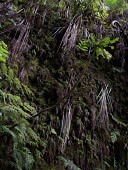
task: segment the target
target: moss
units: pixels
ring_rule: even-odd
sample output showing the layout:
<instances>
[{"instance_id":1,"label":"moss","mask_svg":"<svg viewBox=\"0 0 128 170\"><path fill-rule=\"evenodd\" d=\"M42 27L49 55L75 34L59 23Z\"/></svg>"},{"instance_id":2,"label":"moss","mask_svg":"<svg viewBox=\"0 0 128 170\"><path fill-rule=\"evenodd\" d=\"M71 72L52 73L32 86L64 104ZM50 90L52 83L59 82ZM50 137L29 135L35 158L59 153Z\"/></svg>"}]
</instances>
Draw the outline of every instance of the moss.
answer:
<instances>
[{"instance_id":1,"label":"moss","mask_svg":"<svg viewBox=\"0 0 128 170\"><path fill-rule=\"evenodd\" d=\"M32 170L65 170L64 166L60 164L59 165L49 164L44 160L42 160L40 164L40 167L34 167L34 169Z\"/></svg>"},{"instance_id":2,"label":"moss","mask_svg":"<svg viewBox=\"0 0 128 170\"><path fill-rule=\"evenodd\" d=\"M8 75L7 74L7 67L5 63L3 63L1 67L1 71L4 76Z\"/></svg>"},{"instance_id":3,"label":"moss","mask_svg":"<svg viewBox=\"0 0 128 170\"><path fill-rule=\"evenodd\" d=\"M51 165L49 169L47 170L65 170L64 166L60 165Z\"/></svg>"}]
</instances>

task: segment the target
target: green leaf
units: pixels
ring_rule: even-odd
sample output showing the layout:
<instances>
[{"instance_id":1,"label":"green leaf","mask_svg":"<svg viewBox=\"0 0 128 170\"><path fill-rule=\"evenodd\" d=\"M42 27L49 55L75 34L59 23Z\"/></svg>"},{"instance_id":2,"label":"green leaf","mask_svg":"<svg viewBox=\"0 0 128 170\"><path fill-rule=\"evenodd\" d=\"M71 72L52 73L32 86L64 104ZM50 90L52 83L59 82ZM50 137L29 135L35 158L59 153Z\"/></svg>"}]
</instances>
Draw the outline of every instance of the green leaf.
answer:
<instances>
[{"instance_id":1,"label":"green leaf","mask_svg":"<svg viewBox=\"0 0 128 170\"><path fill-rule=\"evenodd\" d=\"M111 49L114 49L114 46L110 46Z\"/></svg>"},{"instance_id":2,"label":"green leaf","mask_svg":"<svg viewBox=\"0 0 128 170\"><path fill-rule=\"evenodd\" d=\"M56 136L57 134L56 132L55 129L51 128L51 133L55 134Z\"/></svg>"},{"instance_id":3,"label":"green leaf","mask_svg":"<svg viewBox=\"0 0 128 170\"><path fill-rule=\"evenodd\" d=\"M90 36L90 38L93 44L97 43L96 42L96 40L93 33L91 33Z\"/></svg>"},{"instance_id":4,"label":"green leaf","mask_svg":"<svg viewBox=\"0 0 128 170\"><path fill-rule=\"evenodd\" d=\"M0 62L6 62L6 60L8 56L8 52L7 45L2 41L0 41Z\"/></svg>"},{"instance_id":5,"label":"green leaf","mask_svg":"<svg viewBox=\"0 0 128 170\"><path fill-rule=\"evenodd\" d=\"M119 38L118 37L110 41L111 44L115 43L115 42L119 41Z\"/></svg>"},{"instance_id":6,"label":"green leaf","mask_svg":"<svg viewBox=\"0 0 128 170\"><path fill-rule=\"evenodd\" d=\"M97 60L99 56L105 57L104 56L103 51L104 50L100 48L96 48L96 56Z\"/></svg>"},{"instance_id":7,"label":"green leaf","mask_svg":"<svg viewBox=\"0 0 128 170\"><path fill-rule=\"evenodd\" d=\"M105 37L104 39L100 41L100 45L103 47L107 47L110 42L110 38L109 37Z\"/></svg>"},{"instance_id":8,"label":"green leaf","mask_svg":"<svg viewBox=\"0 0 128 170\"><path fill-rule=\"evenodd\" d=\"M90 41L86 40L81 40L80 43L78 43L77 47L82 51L87 52L89 47L91 46Z\"/></svg>"},{"instance_id":9,"label":"green leaf","mask_svg":"<svg viewBox=\"0 0 128 170\"><path fill-rule=\"evenodd\" d=\"M111 134L111 139L112 143L115 143L120 135L120 132L118 131L113 131Z\"/></svg>"},{"instance_id":10,"label":"green leaf","mask_svg":"<svg viewBox=\"0 0 128 170\"><path fill-rule=\"evenodd\" d=\"M104 58L105 58L109 60L113 57L112 56L109 52L104 49L103 50Z\"/></svg>"},{"instance_id":11,"label":"green leaf","mask_svg":"<svg viewBox=\"0 0 128 170\"><path fill-rule=\"evenodd\" d=\"M16 134L11 130L7 127L6 126L2 126L2 130L7 133L9 134L14 138L16 138Z\"/></svg>"},{"instance_id":12,"label":"green leaf","mask_svg":"<svg viewBox=\"0 0 128 170\"><path fill-rule=\"evenodd\" d=\"M99 56L103 56L101 57L108 59L106 60L110 60L112 57L112 56L109 52L102 48L97 48L96 50L96 54L97 60Z\"/></svg>"}]
</instances>

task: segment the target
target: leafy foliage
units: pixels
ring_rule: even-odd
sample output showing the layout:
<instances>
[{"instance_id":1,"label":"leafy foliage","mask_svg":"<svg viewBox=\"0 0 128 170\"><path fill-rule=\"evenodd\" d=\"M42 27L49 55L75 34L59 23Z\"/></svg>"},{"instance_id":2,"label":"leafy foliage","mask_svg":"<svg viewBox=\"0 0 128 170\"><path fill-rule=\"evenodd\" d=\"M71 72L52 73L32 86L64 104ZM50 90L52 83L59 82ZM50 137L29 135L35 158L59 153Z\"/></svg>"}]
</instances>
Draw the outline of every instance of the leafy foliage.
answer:
<instances>
[{"instance_id":1,"label":"leafy foliage","mask_svg":"<svg viewBox=\"0 0 128 170\"><path fill-rule=\"evenodd\" d=\"M118 131L115 131L111 132L111 137L112 143L115 143L120 135L120 132Z\"/></svg>"},{"instance_id":2,"label":"leafy foliage","mask_svg":"<svg viewBox=\"0 0 128 170\"><path fill-rule=\"evenodd\" d=\"M82 169L117 169L127 169L127 134L126 130L128 126L127 121L127 91L126 87L127 79L127 40L127 21L127 11L125 11L127 5L122 0L70 0L42 0L38 1L12 0L5 3L0 3L0 34L2 38L0 52L0 136L0 164L2 164L4 170L9 168L21 170L44 169L56 169L52 166L43 166L43 162L60 163L56 159L58 155L67 169L79 170L75 163ZM125 65L121 72L117 64L121 62ZM112 24L115 19L120 23L120 27ZM103 58L110 60L109 64L105 65L106 60L102 59ZM83 60L84 54L90 57L88 57ZM77 46L79 50L76 50L76 42L79 42ZM104 86L105 84L109 84L111 88ZM118 143L119 149L115 150ZM62 166L56 170L63 169ZM7 61L8 54L9 50L9 57ZM8 42L7 46L4 42ZM98 97L98 102L95 101ZM119 15L124 13L126 15ZM111 95L113 99L111 102ZM83 54L79 51L83 51Z\"/></svg>"},{"instance_id":3,"label":"leafy foliage","mask_svg":"<svg viewBox=\"0 0 128 170\"><path fill-rule=\"evenodd\" d=\"M93 34L90 34L90 39L88 40L81 40L80 43L78 43L77 47L81 50L85 52L88 52L89 50L90 49L95 50L96 54L96 56L97 60L99 56L103 56L101 57L108 59L109 61L112 57L112 55L104 48L110 47L108 48L114 49L114 48L113 44L117 42L118 40L119 42L119 38L116 38L112 40L108 37L103 38L105 39L99 40L101 39L96 40Z\"/></svg>"},{"instance_id":4,"label":"leafy foliage","mask_svg":"<svg viewBox=\"0 0 128 170\"><path fill-rule=\"evenodd\" d=\"M6 81L8 85L9 86L10 86L18 91L23 95L25 95L33 97L33 93L32 92L25 84L21 83L19 79L15 76L15 74L14 70L10 67L5 64L7 63L2 63L1 66L0 74L1 74L2 79ZM3 80L0 85L1 90L2 89L4 82Z\"/></svg>"},{"instance_id":5,"label":"leafy foliage","mask_svg":"<svg viewBox=\"0 0 128 170\"><path fill-rule=\"evenodd\" d=\"M108 17L108 13L107 9L104 4L101 4L101 1L97 0L96 0L92 2L92 8L97 18L103 20Z\"/></svg>"},{"instance_id":6,"label":"leafy foliage","mask_svg":"<svg viewBox=\"0 0 128 170\"><path fill-rule=\"evenodd\" d=\"M15 96L11 94L6 93L1 90L0 89L0 94L1 100L0 109L2 114L0 118L0 130L1 128L0 134L2 134L9 135L13 142L12 145L11 152L13 153L12 156L14 159L16 164L14 165L16 166L18 170L22 170L24 168L27 170L31 169L33 165L34 161L34 158L31 152L27 146L28 145L34 146L38 146L40 139L37 135L33 130L30 124L27 119L28 119L32 116L31 115L35 113L34 108L32 107L27 103L23 103L20 97L19 96Z\"/></svg>"},{"instance_id":7,"label":"leafy foliage","mask_svg":"<svg viewBox=\"0 0 128 170\"><path fill-rule=\"evenodd\" d=\"M120 10L125 10L127 5L126 6L126 1L124 0L104 0L104 3L108 6L109 6L111 10L115 10L113 9L117 10L122 11Z\"/></svg>"},{"instance_id":8,"label":"leafy foliage","mask_svg":"<svg viewBox=\"0 0 128 170\"><path fill-rule=\"evenodd\" d=\"M15 77L15 75L13 69L9 67L4 63L2 63L1 66L1 75L2 79L0 87L0 108L1 112L0 121L0 135L2 136L6 136L10 142L10 146L11 145L9 149L10 157L8 161L11 162L12 166L16 166L16 169L20 170L24 169L29 170L31 169L34 163L34 157L28 146L35 147L37 148L39 143L41 141L39 137L33 129L31 123L30 125L29 119L33 116L31 115L37 114L37 112L35 108L30 105L29 105L28 101L22 101L22 100L19 94L15 95L11 93L7 92L6 88L8 87L8 85L12 87L12 89L15 85L15 89L16 93L19 89L21 91L21 95L28 94L26 95L31 95L31 92L29 88L21 83L19 79ZM8 84L5 89L3 89L3 84L5 80ZM6 148L4 152L3 150L3 155L5 151L5 155L6 153ZM4 137L2 141L4 144Z\"/></svg>"},{"instance_id":9,"label":"leafy foliage","mask_svg":"<svg viewBox=\"0 0 128 170\"><path fill-rule=\"evenodd\" d=\"M72 161L68 159L66 159L60 156L59 158L58 156L59 160L60 160L64 162L64 167L69 169L70 170L82 170L76 166L73 162L74 161Z\"/></svg>"},{"instance_id":10,"label":"leafy foliage","mask_svg":"<svg viewBox=\"0 0 128 170\"><path fill-rule=\"evenodd\" d=\"M3 42L5 41L0 41L0 62L6 62L6 60L8 56L8 50L7 45Z\"/></svg>"}]
</instances>

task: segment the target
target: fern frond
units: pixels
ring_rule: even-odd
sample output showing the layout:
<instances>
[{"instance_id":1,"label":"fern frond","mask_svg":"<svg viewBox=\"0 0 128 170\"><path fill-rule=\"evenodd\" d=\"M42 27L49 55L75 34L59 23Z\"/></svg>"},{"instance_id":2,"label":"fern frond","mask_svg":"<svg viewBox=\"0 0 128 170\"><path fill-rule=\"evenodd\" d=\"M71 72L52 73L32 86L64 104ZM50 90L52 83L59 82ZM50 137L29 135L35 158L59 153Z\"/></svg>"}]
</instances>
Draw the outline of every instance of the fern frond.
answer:
<instances>
[{"instance_id":1,"label":"fern frond","mask_svg":"<svg viewBox=\"0 0 128 170\"><path fill-rule=\"evenodd\" d=\"M16 134L11 130L7 127L6 126L2 126L2 131L7 133L11 135L13 138L14 140L16 138Z\"/></svg>"},{"instance_id":2,"label":"fern frond","mask_svg":"<svg viewBox=\"0 0 128 170\"><path fill-rule=\"evenodd\" d=\"M112 143L115 143L120 135L120 132L116 130L112 132L111 135L111 139Z\"/></svg>"},{"instance_id":3,"label":"fern frond","mask_svg":"<svg viewBox=\"0 0 128 170\"><path fill-rule=\"evenodd\" d=\"M19 123L22 123L20 124L24 123L26 126L30 126L30 123L28 122L29 121L24 118L20 118Z\"/></svg>"},{"instance_id":4,"label":"fern frond","mask_svg":"<svg viewBox=\"0 0 128 170\"><path fill-rule=\"evenodd\" d=\"M121 125L125 127L128 127L128 124L126 124L121 121L111 114L110 114L112 118L116 123Z\"/></svg>"},{"instance_id":5,"label":"fern frond","mask_svg":"<svg viewBox=\"0 0 128 170\"><path fill-rule=\"evenodd\" d=\"M35 108L31 106L26 102L24 102L22 106L23 106L24 110L27 111L32 115L38 114L37 113L37 112Z\"/></svg>"},{"instance_id":6,"label":"fern frond","mask_svg":"<svg viewBox=\"0 0 128 170\"><path fill-rule=\"evenodd\" d=\"M5 105L7 106L3 106L1 109L3 112L6 111L5 114L7 114L7 113L11 115L8 115L8 116L13 118L15 115L18 119L20 115L24 117L25 118L30 118L30 115L21 109L20 107L12 105ZM12 115L10 114L12 113ZM16 115L17 113L17 117Z\"/></svg>"},{"instance_id":7,"label":"fern frond","mask_svg":"<svg viewBox=\"0 0 128 170\"><path fill-rule=\"evenodd\" d=\"M12 93L7 93L3 91L0 89L0 94L1 98L5 105L8 101L10 104L17 105L15 106L19 105L23 105L20 97L16 95L10 94Z\"/></svg>"},{"instance_id":8,"label":"fern frond","mask_svg":"<svg viewBox=\"0 0 128 170\"><path fill-rule=\"evenodd\" d=\"M5 63L2 63L1 67L1 71L4 76L8 75L7 74L7 67Z\"/></svg>"},{"instance_id":9,"label":"fern frond","mask_svg":"<svg viewBox=\"0 0 128 170\"><path fill-rule=\"evenodd\" d=\"M23 117L27 118L30 118L30 115L24 111L19 107L13 106L13 107L18 113L19 111L19 115L20 113Z\"/></svg>"},{"instance_id":10,"label":"fern frond","mask_svg":"<svg viewBox=\"0 0 128 170\"><path fill-rule=\"evenodd\" d=\"M6 101L7 95L4 91L0 90L0 95L2 98L5 105L6 103Z\"/></svg>"},{"instance_id":11,"label":"fern frond","mask_svg":"<svg viewBox=\"0 0 128 170\"><path fill-rule=\"evenodd\" d=\"M82 170L74 164L73 161L69 160L70 159L65 159L65 158L61 156L57 157L59 158L59 160L63 161L64 165L65 168L71 170Z\"/></svg>"},{"instance_id":12,"label":"fern frond","mask_svg":"<svg viewBox=\"0 0 128 170\"><path fill-rule=\"evenodd\" d=\"M22 138L25 142L25 137L27 136L27 132L26 134L27 129L26 125L23 123L15 127L16 132L20 138Z\"/></svg>"},{"instance_id":13,"label":"fern frond","mask_svg":"<svg viewBox=\"0 0 128 170\"><path fill-rule=\"evenodd\" d=\"M17 168L18 170L22 170L24 167L26 170L30 170L31 169L34 162L34 158L33 158L32 154L28 148L24 147L21 148L23 149L15 149L14 152L13 156L14 156L17 166Z\"/></svg>"},{"instance_id":14,"label":"fern frond","mask_svg":"<svg viewBox=\"0 0 128 170\"><path fill-rule=\"evenodd\" d=\"M17 90L20 90L23 95L24 95L24 93L20 80L18 78L14 78L14 83Z\"/></svg>"},{"instance_id":15,"label":"fern frond","mask_svg":"<svg viewBox=\"0 0 128 170\"><path fill-rule=\"evenodd\" d=\"M5 45L4 41L0 41L0 62L6 62L6 60L8 56L8 48L6 44Z\"/></svg>"},{"instance_id":16,"label":"fern frond","mask_svg":"<svg viewBox=\"0 0 128 170\"><path fill-rule=\"evenodd\" d=\"M34 161L33 155L27 147L28 145L37 146L39 145L40 139L39 137L34 131L31 127L31 125L28 121L29 117L30 119L32 114L33 115L37 114L37 112L35 108L30 105L26 102L22 101L20 96L14 95L5 91L1 89L0 90L0 101L1 99L0 106L0 133L6 135L10 138L12 142L10 145L11 153L9 154L14 154L10 156L13 157L14 164L16 168L14 169L22 170L24 169L27 170L33 169L32 168ZM29 95L27 96L33 95L33 94L28 87L22 84L19 79L14 77L14 73L12 69L7 67L6 64L3 64L1 73L5 76L7 84L12 86L14 86L18 93L22 94L22 96Z\"/></svg>"},{"instance_id":17,"label":"fern frond","mask_svg":"<svg viewBox=\"0 0 128 170\"><path fill-rule=\"evenodd\" d=\"M30 170L31 169L34 162L34 159L30 150L26 147L24 147L23 150L25 154L25 161L26 159L25 164L25 168L26 170Z\"/></svg>"},{"instance_id":18,"label":"fern frond","mask_svg":"<svg viewBox=\"0 0 128 170\"><path fill-rule=\"evenodd\" d=\"M28 135L33 139L36 141L40 140L39 139L39 136L31 129L33 128L28 127L27 130Z\"/></svg>"},{"instance_id":19,"label":"fern frond","mask_svg":"<svg viewBox=\"0 0 128 170\"><path fill-rule=\"evenodd\" d=\"M30 95L33 96L33 93L32 92L26 85L22 84L22 86L25 92L29 97Z\"/></svg>"}]
</instances>

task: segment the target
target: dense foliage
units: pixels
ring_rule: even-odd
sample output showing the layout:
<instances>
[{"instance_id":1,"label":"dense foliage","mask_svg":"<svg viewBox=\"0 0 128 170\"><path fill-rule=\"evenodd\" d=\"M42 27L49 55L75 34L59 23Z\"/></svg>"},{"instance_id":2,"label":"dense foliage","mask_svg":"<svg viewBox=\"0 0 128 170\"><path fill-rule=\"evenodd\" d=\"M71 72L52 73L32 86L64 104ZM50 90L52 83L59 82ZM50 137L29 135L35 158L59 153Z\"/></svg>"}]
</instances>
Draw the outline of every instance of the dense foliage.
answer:
<instances>
[{"instance_id":1,"label":"dense foliage","mask_svg":"<svg viewBox=\"0 0 128 170\"><path fill-rule=\"evenodd\" d=\"M124 0L58 0L41 0L37 1L33 0L29 1L23 0L9 0L0 2L0 145L0 168L4 170L8 169L19 170L62 170L66 169L71 170L128 170L128 92L127 86L128 82L128 58L127 54L128 48L128 3Z\"/></svg>"}]
</instances>

